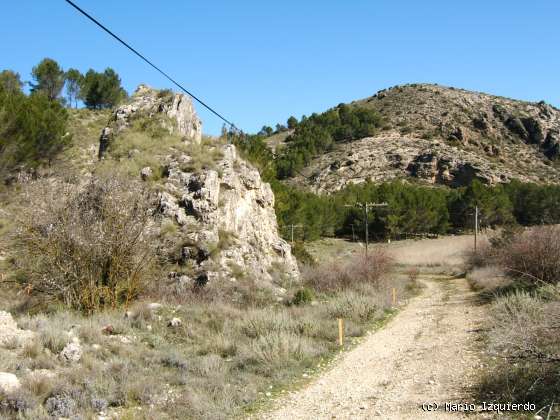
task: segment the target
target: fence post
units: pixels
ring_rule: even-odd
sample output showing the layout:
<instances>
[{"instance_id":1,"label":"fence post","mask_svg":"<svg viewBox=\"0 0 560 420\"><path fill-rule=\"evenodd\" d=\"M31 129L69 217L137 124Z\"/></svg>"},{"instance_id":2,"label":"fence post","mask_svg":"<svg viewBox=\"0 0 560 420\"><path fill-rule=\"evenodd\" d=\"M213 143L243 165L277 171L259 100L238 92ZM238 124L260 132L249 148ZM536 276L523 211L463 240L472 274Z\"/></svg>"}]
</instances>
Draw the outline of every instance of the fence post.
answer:
<instances>
[{"instance_id":1,"label":"fence post","mask_svg":"<svg viewBox=\"0 0 560 420\"><path fill-rule=\"evenodd\" d=\"M338 320L339 344L342 347L344 343L344 320L340 318Z\"/></svg>"}]
</instances>

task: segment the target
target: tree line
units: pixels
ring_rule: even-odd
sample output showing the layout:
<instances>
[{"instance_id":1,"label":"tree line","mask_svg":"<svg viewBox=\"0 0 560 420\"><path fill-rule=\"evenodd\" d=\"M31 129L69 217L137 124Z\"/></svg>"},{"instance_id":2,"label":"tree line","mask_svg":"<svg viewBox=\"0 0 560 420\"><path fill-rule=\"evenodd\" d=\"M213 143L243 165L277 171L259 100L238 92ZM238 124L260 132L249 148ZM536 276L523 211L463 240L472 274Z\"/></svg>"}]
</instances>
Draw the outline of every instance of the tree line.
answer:
<instances>
[{"instance_id":1,"label":"tree line","mask_svg":"<svg viewBox=\"0 0 560 420\"><path fill-rule=\"evenodd\" d=\"M324 196L302 191L274 180L272 184L276 199L276 212L280 225L287 226L293 224L303 226L298 232L298 239L311 240L326 236L349 237L355 236L363 239L365 228L364 210L351 206L359 202L386 202L389 206L371 211L367 220L369 232L373 239L397 239L413 235L460 233L473 230L475 206L479 208L479 224L481 228L517 225L560 224L560 186L528 184L515 181L505 185L488 186L475 179L470 185L457 189L412 185L398 181L376 184L370 182L350 186L338 192Z\"/></svg>"},{"instance_id":2,"label":"tree line","mask_svg":"<svg viewBox=\"0 0 560 420\"><path fill-rule=\"evenodd\" d=\"M33 80L29 84L31 93L42 93L51 101L58 101L70 107L77 107L78 101L82 101L87 108L94 109L100 109L111 108L123 101L127 96L119 76L112 68L108 68L101 72L90 69L84 74L75 68L71 68L65 71L56 61L50 58L45 58L32 69L31 73ZM0 84L8 91L22 90L24 85L18 73L10 70L5 70L0 73Z\"/></svg>"},{"instance_id":3,"label":"tree line","mask_svg":"<svg viewBox=\"0 0 560 420\"><path fill-rule=\"evenodd\" d=\"M374 110L362 107L339 104L338 106L320 114L314 113L310 117L303 116L299 122L293 115L287 119L287 126L277 123L275 131L269 126L264 126L258 134L251 139L269 137L274 134L292 130L286 139L286 146L278 150L275 159L275 170L277 179L285 179L293 176L310 163L313 158L322 153L330 151L337 142L350 141L374 135L383 123L381 116Z\"/></svg>"},{"instance_id":4,"label":"tree line","mask_svg":"<svg viewBox=\"0 0 560 420\"><path fill-rule=\"evenodd\" d=\"M453 189L441 186L425 186L398 181L377 184L372 182L349 186L340 191L327 195L318 195L281 182L278 166L284 155L275 156L265 143L265 137L261 135L242 135L233 136L234 141L248 159L258 167L264 180L270 183L277 199L275 204L278 221L281 226L302 225L297 231L298 239L311 240L326 236L351 237L353 233L363 239L365 228L363 211L355 207L345 207L360 202L387 202L389 207L377 209L368 215L368 227L371 237L380 239L397 238L410 235L458 233L473 230L475 206L479 208L479 221L482 228L518 224L522 225L551 224L560 223L560 186L523 183L516 181L504 185L488 186L477 180L465 187ZM283 234L288 239L289 229L284 229Z\"/></svg>"}]
</instances>

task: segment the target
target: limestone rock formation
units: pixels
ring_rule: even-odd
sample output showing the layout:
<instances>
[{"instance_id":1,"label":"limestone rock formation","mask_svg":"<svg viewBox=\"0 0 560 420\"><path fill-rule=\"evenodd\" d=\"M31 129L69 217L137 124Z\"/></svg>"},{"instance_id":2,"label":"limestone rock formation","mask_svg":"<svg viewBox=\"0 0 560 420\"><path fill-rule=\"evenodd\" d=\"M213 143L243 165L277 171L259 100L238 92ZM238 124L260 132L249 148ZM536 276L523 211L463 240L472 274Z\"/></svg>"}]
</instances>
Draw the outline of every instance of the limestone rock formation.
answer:
<instances>
[{"instance_id":1,"label":"limestone rock formation","mask_svg":"<svg viewBox=\"0 0 560 420\"><path fill-rule=\"evenodd\" d=\"M162 113L174 119L181 133L185 134L182 143L179 138L176 144L164 146L150 157L161 175L161 179L155 179L155 166L139 169L139 175L144 181L156 183L157 201L154 217L159 226L174 225L175 235L164 244L158 247L165 254L165 259L179 265L181 269L179 273L171 272L170 277L181 287L202 286L217 279L231 281L249 279L255 283L281 290L273 281L279 275L295 279L299 278L298 266L288 243L279 236L274 207L274 197L270 186L262 181L258 171L239 156L234 145L224 143L218 139L207 139L201 143L200 123L189 100L182 95L156 91L141 85L132 98L131 103L119 107L114 114L112 125L103 130L100 143L100 152L106 149L107 141L119 142L119 134L128 129L136 118L151 119L149 125L162 124L171 131L167 118L160 118ZM129 158L135 158L141 151L132 149L128 151Z\"/></svg>"},{"instance_id":2,"label":"limestone rock formation","mask_svg":"<svg viewBox=\"0 0 560 420\"><path fill-rule=\"evenodd\" d=\"M187 230L179 258L185 263L193 264L194 272L191 281L204 283L215 278L225 277L231 280L249 277L261 282L270 283L274 269L280 269L285 275L297 279L299 275L298 268L288 243L279 237L274 209L274 196L269 184L262 182L258 171L238 156L235 146L215 144L213 153L220 152L214 169L208 169L198 173L185 170L180 162L188 162L191 158L186 155L170 158L167 167L168 179L159 197L159 211ZM189 283L184 276L178 276L178 281Z\"/></svg>"},{"instance_id":3,"label":"limestone rock formation","mask_svg":"<svg viewBox=\"0 0 560 420\"><path fill-rule=\"evenodd\" d=\"M81 360L82 354L82 349L79 342L76 338L75 340L67 344L60 353L59 356L60 360L67 363L75 363Z\"/></svg>"},{"instance_id":4,"label":"limestone rock formation","mask_svg":"<svg viewBox=\"0 0 560 420\"><path fill-rule=\"evenodd\" d=\"M133 94L129 103L121 105L113 112L110 122L102 131L100 138L99 156L102 157L113 137L117 135L125 129L139 116L147 116L151 118L162 117L159 122L171 133L176 132L189 141L196 143L200 143L202 136L202 123L196 113L191 99L187 95L165 91L159 91L144 85L140 85Z\"/></svg>"},{"instance_id":5,"label":"limestone rock formation","mask_svg":"<svg viewBox=\"0 0 560 420\"><path fill-rule=\"evenodd\" d=\"M9 394L9 393L17 391L21 386L20 382L16 375L10 373L0 372L0 393L4 393Z\"/></svg>"}]
</instances>

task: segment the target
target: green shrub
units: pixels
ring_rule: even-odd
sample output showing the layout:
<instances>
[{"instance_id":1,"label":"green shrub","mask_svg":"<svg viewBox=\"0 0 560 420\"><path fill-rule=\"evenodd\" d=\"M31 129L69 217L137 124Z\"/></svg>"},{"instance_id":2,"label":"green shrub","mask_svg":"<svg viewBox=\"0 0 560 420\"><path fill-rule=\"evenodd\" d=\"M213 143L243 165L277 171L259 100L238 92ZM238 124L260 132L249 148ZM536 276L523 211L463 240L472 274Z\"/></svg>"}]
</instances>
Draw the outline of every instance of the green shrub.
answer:
<instances>
[{"instance_id":1,"label":"green shrub","mask_svg":"<svg viewBox=\"0 0 560 420\"><path fill-rule=\"evenodd\" d=\"M296 292L292 301L293 305L302 305L310 303L313 299L314 298L314 294L312 290L308 288L302 288Z\"/></svg>"},{"instance_id":2,"label":"green shrub","mask_svg":"<svg viewBox=\"0 0 560 420\"><path fill-rule=\"evenodd\" d=\"M293 244L291 249L292 253L299 263L308 265L312 265L316 264L314 257L309 253L305 247L304 243L302 241L298 241Z\"/></svg>"}]
</instances>

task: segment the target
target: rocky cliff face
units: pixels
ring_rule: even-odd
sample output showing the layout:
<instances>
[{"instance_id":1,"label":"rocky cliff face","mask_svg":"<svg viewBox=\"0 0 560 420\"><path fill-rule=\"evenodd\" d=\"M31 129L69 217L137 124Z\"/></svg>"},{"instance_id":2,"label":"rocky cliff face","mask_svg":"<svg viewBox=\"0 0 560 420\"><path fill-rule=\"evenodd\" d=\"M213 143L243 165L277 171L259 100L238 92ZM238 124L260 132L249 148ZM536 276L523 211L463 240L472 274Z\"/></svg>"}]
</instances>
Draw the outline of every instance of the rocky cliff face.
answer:
<instances>
[{"instance_id":1,"label":"rocky cliff face","mask_svg":"<svg viewBox=\"0 0 560 420\"><path fill-rule=\"evenodd\" d=\"M316 158L293 182L319 192L332 192L352 183L361 183L367 180L382 181L401 178L415 180L423 183L461 186L475 178L489 184L508 182L513 179L543 183L560 182L560 170L558 164L560 156L560 111L544 102L534 103L513 100L490 95L434 85L416 84L396 87L381 91L372 97L351 104L375 109L382 115L386 123L383 131L373 137L336 145L332 151Z\"/></svg>"},{"instance_id":2,"label":"rocky cliff face","mask_svg":"<svg viewBox=\"0 0 560 420\"><path fill-rule=\"evenodd\" d=\"M184 137L185 141L200 143L202 136L202 123L196 113L191 100L188 96L170 91L157 91L145 85L140 85L132 96L129 103L119 106L113 113L108 125L104 129L100 138L99 156L101 157L108 147L113 137L117 135L132 124L136 118L140 116L158 119L160 124L171 133L177 133Z\"/></svg>"},{"instance_id":3,"label":"rocky cliff face","mask_svg":"<svg viewBox=\"0 0 560 420\"><path fill-rule=\"evenodd\" d=\"M218 139L201 139L201 126L190 101L182 95L159 92L140 85L130 103L119 107L113 115L112 122L103 132L100 143L100 155L106 150L107 130L111 133L108 141L119 142L119 134L133 125L136 119L149 120L157 124L162 124L170 133L177 129L183 136L182 140L165 150L158 151L158 161L162 169L162 179L156 179L153 167L144 167L139 174L143 180L153 182L158 194L155 218L160 229L176 232L159 247L165 255L166 259L176 264L178 271L170 273L172 280L183 286L220 280L237 281L249 279L261 285L273 285L273 281L279 276L297 280L299 276L297 264L288 243L279 237L274 209L274 198L270 185L262 182L258 171L241 158L233 145L225 144Z\"/></svg>"},{"instance_id":4,"label":"rocky cliff face","mask_svg":"<svg viewBox=\"0 0 560 420\"><path fill-rule=\"evenodd\" d=\"M235 145L213 145L211 153L220 152L214 168L197 173L181 168L192 159L186 154L170 157L167 166L168 178L159 197L159 209L163 215L185 228L187 233L183 236L179 260L193 267L192 280L202 282L216 278L227 278L232 281L250 277L261 282L269 283L277 270L295 280L299 274L296 262L287 243L279 237L274 209L274 196L269 185L262 182L258 172L238 156Z\"/></svg>"}]
</instances>

